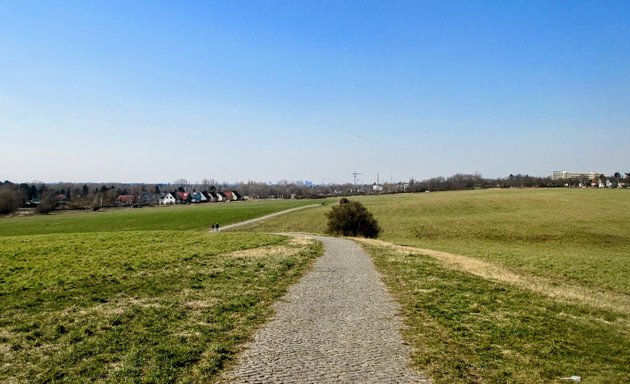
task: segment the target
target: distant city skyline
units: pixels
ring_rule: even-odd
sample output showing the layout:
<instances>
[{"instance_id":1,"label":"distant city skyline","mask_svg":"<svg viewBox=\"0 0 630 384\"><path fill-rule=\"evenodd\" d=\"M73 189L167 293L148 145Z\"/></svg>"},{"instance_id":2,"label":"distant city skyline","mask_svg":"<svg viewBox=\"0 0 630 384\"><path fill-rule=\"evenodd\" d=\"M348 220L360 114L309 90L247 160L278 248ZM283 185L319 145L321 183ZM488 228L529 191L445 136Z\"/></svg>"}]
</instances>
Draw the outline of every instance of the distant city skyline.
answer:
<instances>
[{"instance_id":1,"label":"distant city skyline","mask_svg":"<svg viewBox=\"0 0 630 384\"><path fill-rule=\"evenodd\" d=\"M477 172L490 179L517 173L549 177L553 171L588 172L630 172L630 38L630 1L551 2L547 1L363 2L148 2L97 1L91 2L0 2L0 179L18 182L111 182L168 183L181 178L197 182L205 178L229 182L252 181L309 180L315 183L352 183L355 170L363 183L372 183L379 172L382 180L402 181Z\"/></svg>"}]
</instances>

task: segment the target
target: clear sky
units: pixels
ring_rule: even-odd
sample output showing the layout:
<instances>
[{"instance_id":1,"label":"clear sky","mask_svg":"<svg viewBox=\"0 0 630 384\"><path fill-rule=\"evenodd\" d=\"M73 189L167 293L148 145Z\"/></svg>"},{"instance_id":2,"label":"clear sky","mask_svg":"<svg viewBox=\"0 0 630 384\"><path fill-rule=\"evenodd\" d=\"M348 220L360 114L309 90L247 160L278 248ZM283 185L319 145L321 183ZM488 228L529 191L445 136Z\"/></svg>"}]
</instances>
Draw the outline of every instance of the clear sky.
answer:
<instances>
[{"instance_id":1,"label":"clear sky","mask_svg":"<svg viewBox=\"0 0 630 384\"><path fill-rule=\"evenodd\" d=\"M519 173L546 176L554 170L613 172L630 172L630 1L306 1L0 1L0 179L16 181L172 182L177 179L239 181L311 180L315 182L352 182L352 172L361 171L360 182L373 183L378 171L384 181L478 172L490 178Z\"/></svg>"}]
</instances>

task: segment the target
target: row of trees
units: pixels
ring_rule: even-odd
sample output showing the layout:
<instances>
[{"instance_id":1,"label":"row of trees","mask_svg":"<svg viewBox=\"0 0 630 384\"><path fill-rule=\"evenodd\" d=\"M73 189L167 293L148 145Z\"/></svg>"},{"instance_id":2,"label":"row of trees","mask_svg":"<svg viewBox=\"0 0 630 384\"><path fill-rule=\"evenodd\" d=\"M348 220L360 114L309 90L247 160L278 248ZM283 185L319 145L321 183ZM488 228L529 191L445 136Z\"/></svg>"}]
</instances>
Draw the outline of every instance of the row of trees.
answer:
<instances>
[{"instance_id":1,"label":"row of trees","mask_svg":"<svg viewBox=\"0 0 630 384\"><path fill-rule=\"evenodd\" d=\"M54 184L44 183L27 183L15 184L8 181L0 182L0 214L10 213L21 207L33 207L43 214L60 207L71 209L97 209L104 206L113 206L120 195L129 195L138 196L144 193L155 194L178 191L186 192L205 191L239 190L241 194L251 199L262 198L295 199L369 194L457 190L485 188L512 188L555 187L589 185L594 182L598 185L602 183L608 186L615 187L622 183L630 186L630 173L615 172L612 176L601 175L595 180L554 180L550 177L540 177L518 174L500 178L484 178L479 174L456 174L447 178L439 177L418 181L412 179L408 182L386 183L377 187L371 184L355 185L350 183L340 184L314 185L302 182L280 182L274 184L250 181L230 184L226 183L218 184L213 180L205 179L200 183L191 183L183 179L177 180L173 183L152 185L146 184L58 183Z\"/></svg>"},{"instance_id":2,"label":"row of trees","mask_svg":"<svg viewBox=\"0 0 630 384\"><path fill-rule=\"evenodd\" d=\"M545 188L562 187L571 186L575 187L582 186L598 185L602 183L611 187L616 188L621 184L630 185L630 173L626 173L624 178L620 172L616 172L611 176L599 175L595 180L585 179L577 179L555 180L550 177L541 177L519 174L511 174L507 177L503 178L484 178L479 174L457 174L447 178L441 177L433 178L421 181L416 181L412 179L406 189L411 192L461 190L483 188L532 188L536 187Z\"/></svg>"},{"instance_id":3,"label":"row of trees","mask_svg":"<svg viewBox=\"0 0 630 384\"><path fill-rule=\"evenodd\" d=\"M0 183L0 213L10 213L21 207L35 207L38 212L43 213L47 213L62 205L68 208L77 209L83 209L92 207L103 202L108 203L112 203L122 191L113 186L109 187L104 185L97 187L90 187L86 184L81 185L77 184L51 184L37 183L29 184L25 183L19 184L14 184L8 181Z\"/></svg>"},{"instance_id":4,"label":"row of trees","mask_svg":"<svg viewBox=\"0 0 630 384\"><path fill-rule=\"evenodd\" d=\"M562 187L564 183L552 180L551 177L537 177L519 174L515 175L511 174L505 178L484 178L479 174L456 174L447 178L441 177L432 178L427 180L419 181L411 180L408 189L411 192L461 190L484 188L521 188L544 187Z\"/></svg>"}]
</instances>

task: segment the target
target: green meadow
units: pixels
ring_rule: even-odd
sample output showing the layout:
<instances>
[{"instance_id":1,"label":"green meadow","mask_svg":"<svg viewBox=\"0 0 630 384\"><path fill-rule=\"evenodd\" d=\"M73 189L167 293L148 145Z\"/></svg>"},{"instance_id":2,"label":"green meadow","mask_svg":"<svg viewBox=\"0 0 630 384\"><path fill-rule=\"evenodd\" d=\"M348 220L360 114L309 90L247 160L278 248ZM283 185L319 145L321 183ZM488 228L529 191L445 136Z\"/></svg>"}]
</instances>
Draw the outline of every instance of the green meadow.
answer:
<instances>
[{"instance_id":1,"label":"green meadow","mask_svg":"<svg viewBox=\"0 0 630 384\"><path fill-rule=\"evenodd\" d=\"M322 250L317 243L268 234L272 232L325 232L325 214L337 200L328 198L321 207L298 211L241 228L236 232L208 233L208 227L217 222L224 225L303 205L314 201L271 201L144 209L128 209L0 219L0 352L0 382L214 382L224 367L232 363L243 342L272 315L270 307L308 268ZM360 240L402 308L407 325L403 335L414 350L412 363L438 383L564 383L563 378L578 374L585 383L630 383L630 203L629 190L540 189L536 190L490 190L359 197L385 230L378 240Z\"/></svg>"},{"instance_id":2,"label":"green meadow","mask_svg":"<svg viewBox=\"0 0 630 384\"><path fill-rule=\"evenodd\" d=\"M414 364L438 383L501 382L565 382L561 378L576 375L589 383L611 383L630 382L630 214L630 190L566 189L515 189L428 193L357 197L372 212L384 230L378 241L362 241L391 290L401 304L409 327L404 336L415 349ZM295 213L249 226L252 231L293 231L323 233L326 227L324 213L337 201L328 201L326 206Z\"/></svg>"},{"instance_id":3,"label":"green meadow","mask_svg":"<svg viewBox=\"0 0 630 384\"><path fill-rule=\"evenodd\" d=\"M229 202L230 203L168 206L149 208L122 208L94 212L90 211L66 212L49 215L38 215L27 217L0 218L0 236L63 233L107 232L126 231L161 230L209 230L213 224L217 223L222 226L258 217L287 209L313 204L313 200L268 200L264 201Z\"/></svg>"},{"instance_id":4,"label":"green meadow","mask_svg":"<svg viewBox=\"0 0 630 384\"><path fill-rule=\"evenodd\" d=\"M132 209L7 219L0 220L0 383L97 382L108 383L131 382L211 382L217 380L217 373L234 359L241 346L272 313L271 306L307 269L322 251L320 245L314 242L274 235L250 233L211 233L207 230L213 223L228 224L308 203L284 201L143 209Z\"/></svg>"}]
</instances>

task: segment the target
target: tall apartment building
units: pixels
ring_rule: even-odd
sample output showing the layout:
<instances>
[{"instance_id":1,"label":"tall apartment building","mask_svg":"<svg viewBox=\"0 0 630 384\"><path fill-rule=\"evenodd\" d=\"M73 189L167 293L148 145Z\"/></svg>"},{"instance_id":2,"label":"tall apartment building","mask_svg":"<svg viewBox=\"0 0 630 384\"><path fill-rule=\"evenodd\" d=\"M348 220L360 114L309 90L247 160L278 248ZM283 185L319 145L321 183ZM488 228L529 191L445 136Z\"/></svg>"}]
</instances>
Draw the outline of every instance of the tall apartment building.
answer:
<instances>
[{"instance_id":1,"label":"tall apartment building","mask_svg":"<svg viewBox=\"0 0 630 384\"><path fill-rule=\"evenodd\" d=\"M595 180L600 174L598 172L592 171L589 173L573 172L569 172L565 170L560 171L554 171L552 174L552 180L558 180L581 179Z\"/></svg>"}]
</instances>

